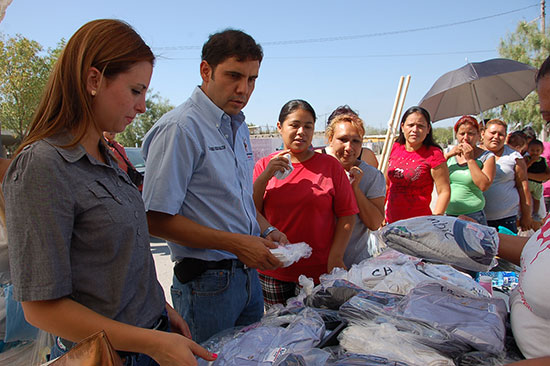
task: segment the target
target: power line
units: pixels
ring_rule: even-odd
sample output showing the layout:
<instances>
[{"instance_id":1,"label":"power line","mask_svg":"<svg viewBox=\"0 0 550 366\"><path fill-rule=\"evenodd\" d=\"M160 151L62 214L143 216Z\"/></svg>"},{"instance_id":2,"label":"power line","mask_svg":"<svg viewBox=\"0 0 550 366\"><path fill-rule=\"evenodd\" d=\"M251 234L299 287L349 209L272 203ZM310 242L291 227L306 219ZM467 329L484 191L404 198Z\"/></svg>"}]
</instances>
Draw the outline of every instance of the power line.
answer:
<instances>
[{"instance_id":1,"label":"power line","mask_svg":"<svg viewBox=\"0 0 550 366\"><path fill-rule=\"evenodd\" d=\"M410 57L433 56L441 56L459 54L488 53L497 51L494 49L487 49L485 50L474 50L460 51L438 52L415 53L393 54L384 54L362 55L340 55L318 56L283 56L279 57L275 56L265 56L263 60L270 59L350 59L373 58L400 57ZM173 60L191 60L196 61L200 59L199 57L183 57L183 58L160 56L156 55L158 59L162 59L170 61Z\"/></svg>"},{"instance_id":2,"label":"power line","mask_svg":"<svg viewBox=\"0 0 550 366\"><path fill-rule=\"evenodd\" d=\"M408 33L424 31L444 28L476 22L498 17L521 11L535 7L539 7L539 3L521 8L495 14L456 22L424 27L393 31L379 32L357 35L325 37L295 40L259 42L264 46L273 46L299 44L333 42L337 41L352 40L364 38L369 38ZM170 46L166 47L153 47L153 49L163 51L186 50L193 50L200 49L202 46Z\"/></svg>"}]
</instances>

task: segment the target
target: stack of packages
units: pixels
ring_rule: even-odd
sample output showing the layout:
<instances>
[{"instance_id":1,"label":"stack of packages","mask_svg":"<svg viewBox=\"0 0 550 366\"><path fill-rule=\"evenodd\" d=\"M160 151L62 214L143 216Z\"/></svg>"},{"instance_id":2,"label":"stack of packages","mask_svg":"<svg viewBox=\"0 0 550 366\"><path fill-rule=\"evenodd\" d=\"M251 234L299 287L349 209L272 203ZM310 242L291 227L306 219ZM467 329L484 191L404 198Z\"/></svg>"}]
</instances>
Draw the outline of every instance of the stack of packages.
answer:
<instances>
[{"instance_id":1,"label":"stack of packages","mask_svg":"<svg viewBox=\"0 0 550 366\"><path fill-rule=\"evenodd\" d=\"M232 329L215 336L203 345L220 356L212 365L267 365L271 366L342 365L500 365L521 359L507 330L509 325L507 307L504 300L490 297L490 293L462 271L489 271L496 263L494 258L498 250L498 236L494 229L449 217L429 216L399 221L382 229L377 233L381 242L389 246L378 257L366 259L349 270L335 269L332 273L321 276L319 285L313 286L311 279L299 278L303 289L298 297L289 300L287 306L273 306L260 322L245 328ZM207 365L203 360L198 364Z\"/></svg>"}]
</instances>

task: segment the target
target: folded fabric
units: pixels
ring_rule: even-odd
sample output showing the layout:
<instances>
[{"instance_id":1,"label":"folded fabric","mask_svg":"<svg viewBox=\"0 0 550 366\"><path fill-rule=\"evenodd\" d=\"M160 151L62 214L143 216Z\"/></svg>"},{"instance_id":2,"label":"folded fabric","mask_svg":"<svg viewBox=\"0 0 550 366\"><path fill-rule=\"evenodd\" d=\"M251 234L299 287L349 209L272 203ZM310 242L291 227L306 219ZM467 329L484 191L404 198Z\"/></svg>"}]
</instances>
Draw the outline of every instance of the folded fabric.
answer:
<instances>
[{"instance_id":1,"label":"folded fabric","mask_svg":"<svg viewBox=\"0 0 550 366\"><path fill-rule=\"evenodd\" d=\"M379 230L379 234L383 242L390 247L403 253L423 258L432 261L454 265L473 271L488 271L497 264L495 257L498 252L499 239L495 228L489 227L447 216L422 216L395 222Z\"/></svg>"},{"instance_id":2,"label":"folded fabric","mask_svg":"<svg viewBox=\"0 0 550 366\"><path fill-rule=\"evenodd\" d=\"M325 332L324 322L320 315L312 309L305 308L297 314L291 314L275 317L267 317L255 325L242 330L232 339L224 338L228 342L224 344L216 344L214 349L219 350L217 360L210 364L203 360L199 360L199 365L225 366L253 366L274 366L286 359L289 366L290 360L286 354L293 354L305 356L304 352L312 349L320 342Z\"/></svg>"},{"instance_id":3,"label":"folded fabric","mask_svg":"<svg viewBox=\"0 0 550 366\"><path fill-rule=\"evenodd\" d=\"M454 362L449 358L439 353L434 349L427 346L419 342L416 335L406 332L400 331L393 325L388 323L378 324L372 322L369 324L347 326L339 337L340 345L349 352L368 354L408 363L415 365L426 365L455 366Z\"/></svg>"},{"instance_id":4,"label":"folded fabric","mask_svg":"<svg viewBox=\"0 0 550 366\"><path fill-rule=\"evenodd\" d=\"M507 314L507 309L504 300L497 298L485 298L472 295L457 287L436 282L425 282L416 287L397 305L396 314L411 320L419 321L431 325L435 328L448 331L459 341L463 342L480 351L498 354L504 351L505 331L505 322Z\"/></svg>"},{"instance_id":5,"label":"folded fabric","mask_svg":"<svg viewBox=\"0 0 550 366\"><path fill-rule=\"evenodd\" d=\"M304 242L299 243L283 245L279 245L277 248L271 249L271 253L278 259L283 263L283 267L287 267L298 261L302 258L306 258L310 257L312 252L312 248L308 244Z\"/></svg>"}]
</instances>

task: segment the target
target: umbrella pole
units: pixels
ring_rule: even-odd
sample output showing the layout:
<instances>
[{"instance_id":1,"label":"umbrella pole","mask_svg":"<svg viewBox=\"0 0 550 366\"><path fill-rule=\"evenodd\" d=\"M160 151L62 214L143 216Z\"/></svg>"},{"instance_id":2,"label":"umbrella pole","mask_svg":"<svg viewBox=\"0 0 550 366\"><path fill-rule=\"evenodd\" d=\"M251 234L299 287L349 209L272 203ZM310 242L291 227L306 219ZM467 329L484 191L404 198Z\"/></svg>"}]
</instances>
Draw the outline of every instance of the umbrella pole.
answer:
<instances>
[{"instance_id":1,"label":"umbrella pole","mask_svg":"<svg viewBox=\"0 0 550 366\"><path fill-rule=\"evenodd\" d=\"M393 131L393 126L398 105L400 96L402 90L404 79L402 75L399 81L396 95L393 107L390 118L388 122L388 126L381 155L378 168L380 171L384 172L383 168L384 166L385 156L386 158L389 142L392 129Z\"/></svg>"},{"instance_id":2,"label":"umbrella pole","mask_svg":"<svg viewBox=\"0 0 550 366\"><path fill-rule=\"evenodd\" d=\"M384 175L386 174L388 166L390 152L397 134L400 123L399 122L407 92L411 77L409 74L405 79L405 83L403 88L400 88L400 93L399 102L397 107L398 108L394 110L392 124L388 129L389 137L384 144L387 144L386 153L382 162L382 168L381 170Z\"/></svg>"},{"instance_id":3,"label":"umbrella pole","mask_svg":"<svg viewBox=\"0 0 550 366\"><path fill-rule=\"evenodd\" d=\"M471 83L472 93L472 94L474 97L474 101L475 107L478 112L479 117L481 122L483 121L483 112L481 109L481 108L478 95L474 83Z\"/></svg>"}]
</instances>

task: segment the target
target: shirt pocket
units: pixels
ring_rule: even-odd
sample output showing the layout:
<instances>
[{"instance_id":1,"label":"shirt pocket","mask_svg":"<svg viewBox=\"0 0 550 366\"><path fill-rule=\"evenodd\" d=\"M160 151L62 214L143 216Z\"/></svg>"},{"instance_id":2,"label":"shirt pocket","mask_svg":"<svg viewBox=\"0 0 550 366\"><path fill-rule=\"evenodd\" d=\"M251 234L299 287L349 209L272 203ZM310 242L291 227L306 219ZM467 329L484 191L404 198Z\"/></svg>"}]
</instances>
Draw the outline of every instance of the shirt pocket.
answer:
<instances>
[{"instance_id":1,"label":"shirt pocket","mask_svg":"<svg viewBox=\"0 0 550 366\"><path fill-rule=\"evenodd\" d=\"M130 209L124 205L122 195L118 194L116 189L108 179L103 178L93 181L88 185L88 189L92 194L89 210L90 214L97 217L98 222L99 221L107 220L113 223L118 223L127 222Z\"/></svg>"}]
</instances>

